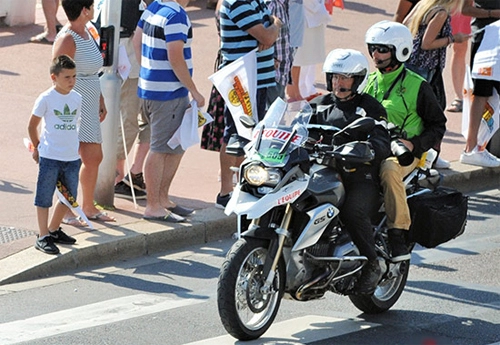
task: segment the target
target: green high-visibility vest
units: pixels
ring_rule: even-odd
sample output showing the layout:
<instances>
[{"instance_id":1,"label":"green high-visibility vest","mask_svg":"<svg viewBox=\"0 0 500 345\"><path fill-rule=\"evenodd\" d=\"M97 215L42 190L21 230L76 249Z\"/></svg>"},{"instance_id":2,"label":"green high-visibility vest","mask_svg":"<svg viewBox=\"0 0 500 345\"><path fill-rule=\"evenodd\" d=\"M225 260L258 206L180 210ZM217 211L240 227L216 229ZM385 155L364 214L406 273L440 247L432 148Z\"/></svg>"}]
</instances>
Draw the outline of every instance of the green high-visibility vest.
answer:
<instances>
[{"instance_id":1,"label":"green high-visibility vest","mask_svg":"<svg viewBox=\"0 0 500 345\"><path fill-rule=\"evenodd\" d=\"M388 121L396 125L406 132L406 138L408 139L421 134L424 128L422 119L417 113L417 99L421 84L424 79L417 74L409 70L404 70L404 64L397 69L383 74L378 70L370 74L364 92L372 96L382 103L387 112Z\"/></svg>"}]
</instances>

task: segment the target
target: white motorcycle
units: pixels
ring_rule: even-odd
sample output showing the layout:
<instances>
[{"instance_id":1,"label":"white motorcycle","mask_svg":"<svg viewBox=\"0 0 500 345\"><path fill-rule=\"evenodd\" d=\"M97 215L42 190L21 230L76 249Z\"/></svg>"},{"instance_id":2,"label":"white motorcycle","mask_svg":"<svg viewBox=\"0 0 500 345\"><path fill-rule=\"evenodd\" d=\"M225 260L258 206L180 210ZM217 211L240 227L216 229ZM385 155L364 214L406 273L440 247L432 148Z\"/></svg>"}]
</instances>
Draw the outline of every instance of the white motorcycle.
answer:
<instances>
[{"instance_id":1,"label":"white motorcycle","mask_svg":"<svg viewBox=\"0 0 500 345\"><path fill-rule=\"evenodd\" d=\"M225 210L228 215L233 213L250 221L243 232L238 229L238 239L230 249L221 268L218 284L218 311L223 324L228 333L240 340L250 340L258 338L269 328L274 320L283 297L303 301L321 298L328 291L348 296L356 307L366 313L381 313L392 307L400 296L405 286L409 270L410 261L392 263L382 202L380 211L373 223L373 234L381 268L384 273L373 295L357 295L352 292L363 266L367 261L354 244L339 218L339 209L345 197L345 190L337 167L339 161L360 163L372 160L375 155L366 142L353 142L337 147L323 145L309 138L311 108L307 102L285 103L279 98L270 108L264 119L255 126L251 139L244 147L239 140L227 147L247 156L240 168L239 181ZM371 118L362 118L341 130L324 125L322 130L330 130L337 134L350 130L370 130L374 124ZM416 169L407 180L409 194L425 193L430 190L419 187L418 176L421 169ZM252 128L255 124L247 116L241 120Z\"/></svg>"}]
</instances>

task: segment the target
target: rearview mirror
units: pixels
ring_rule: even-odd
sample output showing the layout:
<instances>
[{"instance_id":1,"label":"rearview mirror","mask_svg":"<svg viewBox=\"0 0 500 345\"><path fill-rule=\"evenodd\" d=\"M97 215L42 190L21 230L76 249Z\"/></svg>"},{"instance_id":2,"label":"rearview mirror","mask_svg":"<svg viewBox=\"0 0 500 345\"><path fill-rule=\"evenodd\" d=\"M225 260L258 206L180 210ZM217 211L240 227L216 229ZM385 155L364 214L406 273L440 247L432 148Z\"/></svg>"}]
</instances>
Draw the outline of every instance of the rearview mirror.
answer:
<instances>
[{"instance_id":1,"label":"rearview mirror","mask_svg":"<svg viewBox=\"0 0 500 345\"><path fill-rule=\"evenodd\" d=\"M240 122L242 123L245 128L253 128L256 126L256 122L253 118L253 117L246 115L241 115L239 118Z\"/></svg>"}]
</instances>

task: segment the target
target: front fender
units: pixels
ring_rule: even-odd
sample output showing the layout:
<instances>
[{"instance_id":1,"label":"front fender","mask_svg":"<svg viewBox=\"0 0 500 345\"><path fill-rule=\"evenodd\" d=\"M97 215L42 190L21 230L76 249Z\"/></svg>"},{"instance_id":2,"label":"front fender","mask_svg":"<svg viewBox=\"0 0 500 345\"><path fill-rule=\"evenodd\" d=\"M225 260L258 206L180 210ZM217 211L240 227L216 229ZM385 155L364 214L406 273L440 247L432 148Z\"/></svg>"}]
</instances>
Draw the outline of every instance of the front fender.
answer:
<instances>
[{"instance_id":1,"label":"front fender","mask_svg":"<svg viewBox=\"0 0 500 345\"><path fill-rule=\"evenodd\" d=\"M233 194L225 209L225 214L229 215L233 212L238 215L246 215L248 219L254 219L260 217L273 208L279 206L292 203L300 197L308 187L309 181L309 177L306 176L303 180L295 180L282 188L276 192L272 192L265 195L261 198L256 197L252 194L241 191L240 185L238 184L233 191Z\"/></svg>"}]
</instances>

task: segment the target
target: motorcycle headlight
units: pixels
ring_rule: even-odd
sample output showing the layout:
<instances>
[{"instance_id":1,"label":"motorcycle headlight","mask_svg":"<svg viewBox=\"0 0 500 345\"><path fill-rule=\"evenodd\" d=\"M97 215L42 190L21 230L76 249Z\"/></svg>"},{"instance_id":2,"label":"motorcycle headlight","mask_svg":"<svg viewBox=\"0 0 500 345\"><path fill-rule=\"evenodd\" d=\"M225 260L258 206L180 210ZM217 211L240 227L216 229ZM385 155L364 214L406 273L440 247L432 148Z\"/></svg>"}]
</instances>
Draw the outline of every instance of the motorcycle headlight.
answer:
<instances>
[{"instance_id":1,"label":"motorcycle headlight","mask_svg":"<svg viewBox=\"0 0 500 345\"><path fill-rule=\"evenodd\" d=\"M265 168L257 164L253 164L246 167L244 171L244 177L247 182L252 185L256 186L260 186L264 184L268 185L272 185L274 186L280 182L281 178L281 174L278 169Z\"/></svg>"}]
</instances>

